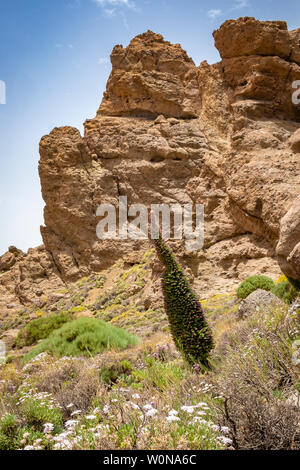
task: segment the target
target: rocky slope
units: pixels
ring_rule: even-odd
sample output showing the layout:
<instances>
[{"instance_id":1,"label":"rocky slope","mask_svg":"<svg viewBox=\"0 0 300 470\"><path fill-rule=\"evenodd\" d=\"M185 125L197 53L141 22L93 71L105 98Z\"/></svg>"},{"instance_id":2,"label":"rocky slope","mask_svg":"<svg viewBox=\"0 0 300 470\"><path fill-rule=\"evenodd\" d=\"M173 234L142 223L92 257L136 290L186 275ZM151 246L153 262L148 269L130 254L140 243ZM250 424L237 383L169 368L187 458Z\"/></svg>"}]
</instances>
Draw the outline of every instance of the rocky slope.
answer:
<instances>
[{"instance_id":1,"label":"rocky slope","mask_svg":"<svg viewBox=\"0 0 300 470\"><path fill-rule=\"evenodd\" d=\"M292 103L293 82L300 79L300 29L288 32L286 22L260 22L252 18L226 21L213 35L222 59L218 64L210 65L203 61L198 68L178 44L170 44L160 35L149 31L134 38L128 47L116 46L111 54L112 70L102 102L95 118L86 121L84 138L77 129L69 127L56 128L41 140L39 170L45 207L45 225L41 228L44 246L30 251L27 255L10 253L0 260L0 294L2 311L8 313L9 308L18 309L30 302L40 303L41 296L47 296L64 285L109 267L120 259L130 266L140 261L149 247L148 242L134 241L98 240L96 236L96 209L100 203L118 204L119 195L127 195L129 204L142 203L148 206L155 203L203 203L205 208L205 248L198 252L187 252L182 242L171 243L202 297L213 293L230 291L240 279L252 274L264 273L276 278L280 273L277 257L284 272L300 280L300 220L299 203L300 177L300 106ZM148 291L149 306L157 304L158 268L153 262L153 275Z\"/></svg>"}]
</instances>

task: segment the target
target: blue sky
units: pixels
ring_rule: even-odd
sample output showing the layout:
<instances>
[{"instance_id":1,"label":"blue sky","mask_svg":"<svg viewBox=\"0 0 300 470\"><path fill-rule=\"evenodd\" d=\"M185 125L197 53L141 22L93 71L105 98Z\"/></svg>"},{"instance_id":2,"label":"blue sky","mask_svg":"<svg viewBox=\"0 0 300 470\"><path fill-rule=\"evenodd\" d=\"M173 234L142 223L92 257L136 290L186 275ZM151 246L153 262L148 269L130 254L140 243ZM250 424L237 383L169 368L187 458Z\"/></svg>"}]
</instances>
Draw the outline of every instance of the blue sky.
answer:
<instances>
[{"instance_id":1,"label":"blue sky","mask_svg":"<svg viewBox=\"0 0 300 470\"><path fill-rule=\"evenodd\" d=\"M115 44L127 45L132 37L149 29L162 34L169 41L181 44L197 65L205 58L210 64L219 60L219 56L213 44L212 32L227 19L243 16L254 16L259 19L286 19L290 30L300 27L300 13L299 0L282 1L276 0L213 0L207 1L193 0L0 0L0 80L6 83L6 104L0 104L0 254L6 251L8 246L13 244L25 250L41 243L39 227L43 222L43 204L38 174L38 146L40 138L51 131L54 126L71 125L83 130L84 119L93 117L100 103L110 69L109 55Z\"/></svg>"}]
</instances>

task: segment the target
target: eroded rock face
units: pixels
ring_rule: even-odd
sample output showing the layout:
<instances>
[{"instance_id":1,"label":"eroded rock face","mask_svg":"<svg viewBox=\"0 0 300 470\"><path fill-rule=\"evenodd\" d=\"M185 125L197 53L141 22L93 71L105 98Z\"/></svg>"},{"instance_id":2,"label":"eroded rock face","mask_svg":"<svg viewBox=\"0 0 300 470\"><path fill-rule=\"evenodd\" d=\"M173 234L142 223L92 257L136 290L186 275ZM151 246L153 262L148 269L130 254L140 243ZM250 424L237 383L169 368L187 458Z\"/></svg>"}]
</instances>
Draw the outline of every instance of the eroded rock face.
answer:
<instances>
[{"instance_id":1,"label":"eroded rock face","mask_svg":"<svg viewBox=\"0 0 300 470\"><path fill-rule=\"evenodd\" d=\"M300 129L296 130L291 136L288 141L290 148L296 153L300 153Z\"/></svg>"},{"instance_id":2,"label":"eroded rock face","mask_svg":"<svg viewBox=\"0 0 300 470\"><path fill-rule=\"evenodd\" d=\"M5 338L5 342L10 346L10 339L14 339L19 320L19 313L23 318L27 318L30 313L30 308L41 309L49 300L51 293L56 291L66 286L57 270L51 254L45 250L44 245L30 250L25 254L11 247L14 251L14 255L15 261L12 267L7 271L0 273L0 335L1 339ZM3 327L8 331L3 338L4 332Z\"/></svg>"},{"instance_id":3,"label":"eroded rock face","mask_svg":"<svg viewBox=\"0 0 300 470\"><path fill-rule=\"evenodd\" d=\"M152 117L161 114L166 116L187 118L196 117L200 106L196 68L192 60L186 53L179 44L172 44L165 41L161 35L149 31L134 38L126 48L120 45L116 46L111 54L112 72L110 76L101 106L98 111L98 115L123 116L134 116Z\"/></svg>"},{"instance_id":4,"label":"eroded rock face","mask_svg":"<svg viewBox=\"0 0 300 470\"><path fill-rule=\"evenodd\" d=\"M41 229L45 247L40 247L17 259L11 251L0 260L6 271L0 278L0 292L7 305L23 305L29 302L43 303L43 297L62 285L106 268L121 259L130 264L137 262L149 248L148 241L116 240L100 240L96 238L97 208L102 203L118 204L120 194L128 197L128 204L142 203L149 207L154 203L205 204L205 243L202 251L186 252L184 241L170 242L201 297L230 290L248 275L263 273L276 279L280 272L275 253L276 245L281 267L285 273L299 279L299 250L300 236L296 222L300 181L299 139L300 123L300 107L292 102L293 82L300 79L300 30L288 31L285 22L260 22L252 18L226 21L214 34L215 42L222 58L221 63L210 65L203 61L198 68L180 46L171 44L150 31L134 38L128 47L116 46L111 54L112 70L102 102L95 118L86 121L84 138L72 127L56 128L41 140L39 170L45 207L45 224ZM149 288L149 307L158 302L158 266L153 264L153 283Z\"/></svg>"},{"instance_id":5,"label":"eroded rock face","mask_svg":"<svg viewBox=\"0 0 300 470\"><path fill-rule=\"evenodd\" d=\"M291 53L292 42L289 31L288 32L286 22L282 21L259 21L254 18L247 17L237 20L229 20L224 23L219 30L215 31L213 35L215 40L216 47L219 51L222 58L229 58L241 56L259 55L264 56L278 56L285 59L289 57Z\"/></svg>"},{"instance_id":6,"label":"eroded rock face","mask_svg":"<svg viewBox=\"0 0 300 470\"><path fill-rule=\"evenodd\" d=\"M281 220L280 229L280 236L276 251L277 251L278 259L282 269L287 275L295 279L300 279L300 196L293 201L291 208Z\"/></svg>"},{"instance_id":7,"label":"eroded rock face","mask_svg":"<svg viewBox=\"0 0 300 470\"><path fill-rule=\"evenodd\" d=\"M69 127L63 127L54 129L49 135L42 138L40 144L40 152L41 158L39 167L42 189L42 194L46 204L44 213L45 225L41 230L45 245L51 254L58 270L62 277L71 281L87 274L91 252L91 241L95 235L95 215L96 207L93 203L92 196L98 182L94 174L94 179L90 175L93 163L91 155L84 140L77 129Z\"/></svg>"},{"instance_id":8,"label":"eroded rock face","mask_svg":"<svg viewBox=\"0 0 300 470\"><path fill-rule=\"evenodd\" d=\"M128 47L116 46L111 56L112 70L97 116L85 123L85 134L82 138L77 130L69 127L56 129L41 140L40 172L45 208L45 227L41 228L45 245L64 280L73 280L94 271L100 271L122 257L130 262L138 259L148 246L147 242L124 240L98 240L96 236L96 209L101 202L117 205L120 194L128 197L128 204L143 203L148 207L155 203L203 203L205 208L205 245L202 251L189 253L182 242L171 242L177 254L193 277L198 290L228 290L248 275L261 272L276 277L280 273L274 253L280 230L280 222L300 192L300 161L292 141L300 126L299 106L292 104L292 82L300 78L298 54L299 30L288 32L285 22L259 22L251 17L225 22L214 35L223 62L209 66L205 61L198 68L178 44L172 45L160 36L149 31L133 39ZM289 254L293 260L299 255Z\"/></svg>"},{"instance_id":9,"label":"eroded rock face","mask_svg":"<svg viewBox=\"0 0 300 470\"><path fill-rule=\"evenodd\" d=\"M236 21L231 20L224 23L219 30L214 32L215 43L221 55L225 78L232 89L235 102L240 102L236 110L250 117L270 117L299 120L300 116L300 107L293 103L291 97L295 90L292 86L293 82L300 78L299 44L299 30L288 32L286 23L281 21L267 22L259 22L253 18L242 18ZM241 103L241 101L252 100L250 103Z\"/></svg>"},{"instance_id":10,"label":"eroded rock face","mask_svg":"<svg viewBox=\"0 0 300 470\"><path fill-rule=\"evenodd\" d=\"M6 252L5 254L0 257L0 271L6 271L8 270L15 264L16 260L15 256L11 253L10 252Z\"/></svg>"}]
</instances>

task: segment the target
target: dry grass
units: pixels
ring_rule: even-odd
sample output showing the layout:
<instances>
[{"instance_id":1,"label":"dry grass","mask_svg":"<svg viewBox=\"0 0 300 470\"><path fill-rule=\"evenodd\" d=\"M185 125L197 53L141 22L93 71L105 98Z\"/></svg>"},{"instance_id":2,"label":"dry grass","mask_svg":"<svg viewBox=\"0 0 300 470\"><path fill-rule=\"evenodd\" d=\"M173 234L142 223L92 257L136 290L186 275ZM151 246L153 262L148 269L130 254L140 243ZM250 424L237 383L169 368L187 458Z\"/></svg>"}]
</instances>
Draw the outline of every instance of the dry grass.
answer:
<instances>
[{"instance_id":1,"label":"dry grass","mask_svg":"<svg viewBox=\"0 0 300 470\"><path fill-rule=\"evenodd\" d=\"M234 331L225 333L217 348L216 368L213 379L216 388L225 401L219 408L222 414L223 423L230 427L235 449L254 449L267 450L300 449L300 409L291 402L291 398L297 394L296 385L299 378L299 367L292 363L292 343L296 336L299 326L295 321L293 329L287 320L286 309L267 312L261 312L240 323Z\"/></svg>"}]
</instances>

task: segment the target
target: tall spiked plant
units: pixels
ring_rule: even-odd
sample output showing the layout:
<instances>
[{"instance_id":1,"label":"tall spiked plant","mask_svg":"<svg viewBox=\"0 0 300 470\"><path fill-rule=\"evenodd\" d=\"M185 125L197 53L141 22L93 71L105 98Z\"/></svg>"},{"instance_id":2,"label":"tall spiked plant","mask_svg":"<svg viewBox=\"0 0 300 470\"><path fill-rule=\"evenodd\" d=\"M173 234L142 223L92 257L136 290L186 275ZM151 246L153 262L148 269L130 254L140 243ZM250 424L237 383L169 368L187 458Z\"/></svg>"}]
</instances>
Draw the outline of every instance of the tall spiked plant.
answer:
<instances>
[{"instance_id":1,"label":"tall spiked plant","mask_svg":"<svg viewBox=\"0 0 300 470\"><path fill-rule=\"evenodd\" d=\"M169 319L170 329L175 343L177 347L181 352L186 360L192 365L198 364L203 366L208 367L208 357L213 345L212 333L206 321L202 307L196 295L191 288L187 279L181 267L178 263L172 251L160 237L153 241L158 257L165 267L165 270L162 277L162 286L164 297L165 310Z\"/></svg>"}]
</instances>

